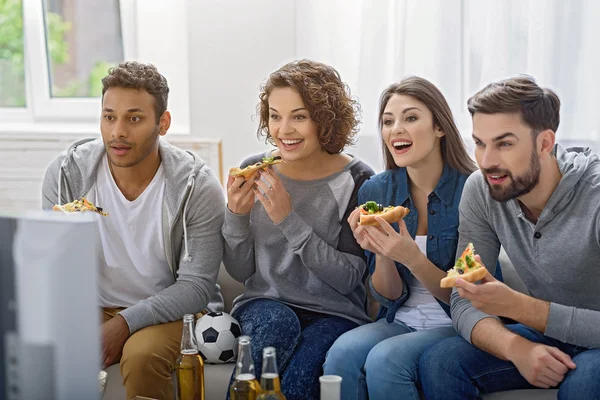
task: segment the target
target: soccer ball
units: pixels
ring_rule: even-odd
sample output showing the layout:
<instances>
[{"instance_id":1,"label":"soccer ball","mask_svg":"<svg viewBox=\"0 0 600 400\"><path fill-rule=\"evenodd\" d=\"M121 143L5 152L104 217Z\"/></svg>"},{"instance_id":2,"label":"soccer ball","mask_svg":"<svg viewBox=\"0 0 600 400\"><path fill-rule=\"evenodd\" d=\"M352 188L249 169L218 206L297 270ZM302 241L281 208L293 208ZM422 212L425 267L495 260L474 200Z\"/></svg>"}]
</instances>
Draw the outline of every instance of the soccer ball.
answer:
<instances>
[{"instance_id":1,"label":"soccer ball","mask_svg":"<svg viewBox=\"0 0 600 400\"><path fill-rule=\"evenodd\" d=\"M195 334L199 351L205 359L205 362L217 364L234 361L237 353L236 340L241 334L241 328L238 322L229 314L220 312L211 312L204 315L197 320L195 330Z\"/></svg>"}]
</instances>

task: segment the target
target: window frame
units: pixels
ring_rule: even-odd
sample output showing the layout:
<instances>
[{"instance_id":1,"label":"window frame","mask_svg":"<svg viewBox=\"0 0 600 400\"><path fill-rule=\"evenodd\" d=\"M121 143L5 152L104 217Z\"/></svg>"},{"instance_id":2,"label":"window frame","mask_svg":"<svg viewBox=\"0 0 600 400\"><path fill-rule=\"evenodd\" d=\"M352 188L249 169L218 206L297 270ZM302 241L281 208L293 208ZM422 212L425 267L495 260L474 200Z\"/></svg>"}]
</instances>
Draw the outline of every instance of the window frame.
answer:
<instances>
[{"instance_id":1,"label":"window frame","mask_svg":"<svg viewBox=\"0 0 600 400\"><path fill-rule=\"evenodd\" d=\"M26 105L22 107L0 107L0 135L9 137L15 135L27 137L34 137L71 132L83 135L99 135L101 98L57 98L51 96L50 83L49 55L46 48L46 42L44 0L22 0L23 22L25 93ZM119 0L124 59L153 63L168 78L170 89L169 109L176 118L169 132L186 135L190 135L189 110L189 72L188 59L187 0L171 0L168 9L163 9L164 3L160 0ZM170 35L149 37L156 31L156 25L159 21ZM170 51L164 52L155 49L168 46ZM171 40L175 37L175 46ZM148 39L148 43L139 41ZM180 62L173 63L174 58Z\"/></svg>"},{"instance_id":2,"label":"window frame","mask_svg":"<svg viewBox=\"0 0 600 400\"><path fill-rule=\"evenodd\" d=\"M26 89L27 107L36 122L64 121L65 120L80 122L97 122L101 102L100 98L60 98L52 97L50 86L50 62L46 42L46 31L44 9L44 0L23 0L23 20L25 47ZM134 0L120 0L120 9L122 36L124 53L124 59L134 59L135 39L135 5Z\"/></svg>"}]
</instances>

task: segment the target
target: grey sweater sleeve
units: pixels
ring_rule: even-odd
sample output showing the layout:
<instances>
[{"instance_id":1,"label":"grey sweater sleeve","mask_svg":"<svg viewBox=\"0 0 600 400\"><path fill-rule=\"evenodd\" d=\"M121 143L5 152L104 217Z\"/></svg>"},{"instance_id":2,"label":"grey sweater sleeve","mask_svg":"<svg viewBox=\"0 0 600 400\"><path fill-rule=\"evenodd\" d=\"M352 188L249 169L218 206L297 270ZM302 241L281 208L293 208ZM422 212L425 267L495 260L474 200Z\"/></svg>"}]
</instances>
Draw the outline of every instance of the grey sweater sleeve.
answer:
<instances>
[{"instance_id":1,"label":"grey sweater sleeve","mask_svg":"<svg viewBox=\"0 0 600 400\"><path fill-rule=\"evenodd\" d=\"M241 215L232 213L226 206L223 228L224 247L223 260L224 265L228 273L237 281L243 283L255 273L254 243L250 227L250 214Z\"/></svg>"},{"instance_id":2,"label":"grey sweater sleeve","mask_svg":"<svg viewBox=\"0 0 600 400\"><path fill-rule=\"evenodd\" d=\"M322 280L342 294L346 295L352 292L362 281L366 268L366 263L363 257L339 251L328 244L315 233L312 227L308 224L293 210L286 218L277 225L281 230L295 254L299 255L303 264L317 275ZM340 279L343 275L344 279Z\"/></svg>"},{"instance_id":3,"label":"grey sweater sleeve","mask_svg":"<svg viewBox=\"0 0 600 400\"><path fill-rule=\"evenodd\" d=\"M567 343L594 349L600 348L600 311L578 308L555 303L551 303L545 332L545 335ZM595 229L598 245L600 248L600 212L595 222L596 225ZM600 260L596 260L598 269L600 267Z\"/></svg>"},{"instance_id":4,"label":"grey sweater sleeve","mask_svg":"<svg viewBox=\"0 0 600 400\"><path fill-rule=\"evenodd\" d=\"M545 333L545 335L567 343L592 349L596 349L600 348L600 311L583 309L554 303L551 303Z\"/></svg>"},{"instance_id":5,"label":"grey sweater sleeve","mask_svg":"<svg viewBox=\"0 0 600 400\"><path fill-rule=\"evenodd\" d=\"M250 226L250 213L242 215L231 212L228 207L225 207L225 218L222 231L224 242L223 265L232 278L239 282L243 283L255 273L254 242ZM263 155L256 155L246 159L241 163L240 168L244 168L261 160Z\"/></svg>"},{"instance_id":6,"label":"grey sweater sleeve","mask_svg":"<svg viewBox=\"0 0 600 400\"><path fill-rule=\"evenodd\" d=\"M209 170L202 170L198 176L187 208L188 214L186 219L188 248L192 260L186 260L184 256L185 245L182 246L177 281L157 294L125 310L120 313L126 320L132 333L147 326L175 321L182 318L184 314L199 312L207 306L214 291L223 252L223 242L221 232L224 217L223 212L225 205L224 197L220 183Z\"/></svg>"},{"instance_id":7,"label":"grey sweater sleeve","mask_svg":"<svg viewBox=\"0 0 600 400\"><path fill-rule=\"evenodd\" d=\"M482 179L478 173L474 173L466 180L459 208L460 215L459 226L459 238L457 250L457 259L462 253L468 244L472 242L483 263L490 272L494 274L500 249L500 241L488 221L487 212L487 207L482 190L488 189L477 183L476 179ZM451 314L455 329L470 343L472 330L479 321L486 318L498 318L480 311L473 306L470 301L459 296L455 288L451 295Z\"/></svg>"}]
</instances>

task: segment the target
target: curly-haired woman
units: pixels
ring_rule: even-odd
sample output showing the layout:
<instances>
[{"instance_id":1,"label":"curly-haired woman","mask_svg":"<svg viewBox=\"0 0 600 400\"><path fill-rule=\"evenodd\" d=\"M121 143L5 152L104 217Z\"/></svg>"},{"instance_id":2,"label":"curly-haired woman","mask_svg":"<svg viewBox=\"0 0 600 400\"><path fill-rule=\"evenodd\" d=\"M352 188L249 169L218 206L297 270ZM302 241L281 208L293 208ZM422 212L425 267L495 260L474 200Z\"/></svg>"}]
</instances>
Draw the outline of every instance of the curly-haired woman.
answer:
<instances>
[{"instance_id":1,"label":"curly-haired woman","mask_svg":"<svg viewBox=\"0 0 600 400\"><path fill-rule=\"evenodd\" d=\"M342 151L351 142L357 131L359 107L334 68L317 62L300 60L285 65L270 75L261 91L258 111L260 122L258 133L278 149L249 158L242 163L242 168L266 157L280 156L284 161L248 179L230 177L227 186L228 207L223 228L225 268L233 278L245 284L245 293L235 300L232 314L240 322L243 332L251 337L256 376L260 375L262 347L275 346L283 393L290 399L318 399L318 381L327 350L342 333L370 321L366 313L366 293L364 284L367 268L364 253L354 237L347 221L349 215L357 206L358 187L373 174L371 167Z\"/></svg>"}]
</instances>

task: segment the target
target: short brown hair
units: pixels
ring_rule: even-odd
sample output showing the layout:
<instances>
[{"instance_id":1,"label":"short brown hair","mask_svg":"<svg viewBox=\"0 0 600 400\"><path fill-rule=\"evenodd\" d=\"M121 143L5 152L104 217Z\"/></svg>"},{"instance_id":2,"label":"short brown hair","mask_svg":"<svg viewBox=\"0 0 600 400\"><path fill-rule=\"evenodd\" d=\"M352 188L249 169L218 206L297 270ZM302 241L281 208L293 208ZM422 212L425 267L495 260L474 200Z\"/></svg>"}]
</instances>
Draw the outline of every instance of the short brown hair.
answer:
<instances>
[{"instance_id":1,"label":"short brown hair","mask_svg":"<svg viewBox=\"0 0 600 400\"><path fill-rule=\"evenodd\" d=\"M452 112L443 94L433 83L421 77L411 76L391 85L381 94L378 120L380 132L382 130L383 114L388 102L393 95L403 95L410 96L425 104L432 114L434 127L438 127L445 134L440 139L442 158L449 166L463 174L469 174L476 170L476 165L467 152L462 138L454 121ZM382 141L386 169L395 169L397 166L385 142Z\"/></svg>"},{"instance_id":2,"label":"short brown hair","mask_svg":"<svg viewBox=\"0 0 600 400\"><path fill-rule=\"evenodd\" d=\"M318 128L319 139L323 150L330 154L338 154L348 145L353 144L353 139L358 131L360 108L358 102L351 97L350 90L346 84L342 82L339 74L333 67L314 61L304 59L288 63L270 75L266 82L261 88L257 110L260 120L257 132L258 136L266 136L266 141L274 144L268 128L269 116L268 98L273 89L289 87L298 92L312 119Z\"/></svg>"},{"instance_id":3,"label":"short brown hair","mask_svg":"<svg viewBox=\"0 0 600 400\"><path fill-rule=\"evenodd\" d=\"M109 74L102 79L102 98L108 89L114 87L144 90L154 97L154 107L156 115L156 123L158 124L162 115L167 110L168 96L169 90L166 78L160 74L154 65L140 63L133 61L120 63L115 67L109 69Z\"/></svg>"},{"instance_id":4,"label":"short brown hair","mask_svg":"<svg viewBox=\"0 0 600 400\"><path fill-rule=\"evenodd\" d=\"M548 128L556 133L560 120L560 101L556 93L549 89L538 86L532 76L523 75L491 83L486 86L468 100L468 108L471 115L477 112L487 114L520 112L524 122L532 128L534 135Z\"/></svg>"}]
</instances>

